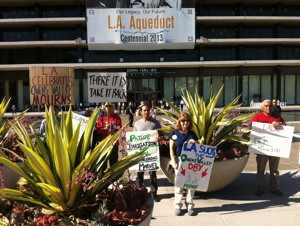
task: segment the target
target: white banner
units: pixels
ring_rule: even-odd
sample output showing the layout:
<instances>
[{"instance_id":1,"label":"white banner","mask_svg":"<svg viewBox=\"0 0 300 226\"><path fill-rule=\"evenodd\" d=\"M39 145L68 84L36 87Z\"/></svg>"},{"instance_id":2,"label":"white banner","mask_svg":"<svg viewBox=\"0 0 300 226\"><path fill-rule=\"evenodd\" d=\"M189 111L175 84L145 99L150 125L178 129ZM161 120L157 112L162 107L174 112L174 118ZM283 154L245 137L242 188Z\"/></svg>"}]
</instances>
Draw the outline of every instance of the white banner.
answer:
<instances>
[{"instance_id":1,"label":"white banner","mask_svg":"<svg viewBox=\"0 0 300 226\"><path fill-rule=\"evenodd\" d=\"M126 77L126 73L124 72L115 72L107 73L93 72L89 72L87 77L88 87L88 102L90 103L107 102L127 102L126 81L127 83Z\"/></svg>"},{"instance_id":2,"label":"white banner","mask_svg":"<svg viewBox=\"0 0 300 226\"><path fill-rule=\"evenodd\" d=\"M83 133L88 122L89 118L78 114L73 112L72 113L72 118L73 126L73 130L77 129L78 126L80 121L81 121L80 128L79 136L78 140L80 140Z\"/></svg>"},{"instance_id":3,"label":"white banner","mask_svg":"<svg viewBox=\"0 0 300 226\"><path fill-rule=\"evenodd\" d=\"M272 124L256 122L252 122L252 129L250 137L250 141L254 144L250 144L248 152L253 153L265 155L279 157L289 158L294 130L294 127L288 126L280 126L279 128L275 129Z\"/></svg>"},{"instance_id":4,"label":"white banner","mask_svg":"<svg viewBox=\"0 0 300 226\"><path fill-rule=\"evenodd\" d=\"M183 8L178 4L173 6L169 5L161 8L153 6L146 8L118 8L94 8L87 6L87 18L88 46L89 50L147 50L170 49L193 49L195 44L195 15L194 0L185 0L190 2L188 8ZM194 8L190 8L192 4Z\"/></svg>"},{"instance_id":5,"label":"white banner","mask_svg":"<svg viewBox=\"0 0 300 226\"><path fill-rule=\"evenodd\" d=\"M159 146L157 141L158 135L158 134L157 130L148 130L150 131L145 131L127 132L126 134L127 150L129 155L139 152L144 148L148 148L144 153L145 157L143 161L139 162L140 163L130 168L131 171L137 171L141 172L150 171L155 171L160 169L160 165Z\"/></svg>"},{"instance_id":6,"label":"white banner","mask_svg":"<svg viewBox=\"0 0 300 226\"><path fill-rule=\"evenodd\" d=\"M203 145L197 143L193 144L190 144L186 142L183 146L182 153L180 157L179 171L176 175L175 180L175 185L187 189L191 189L199 191L206 191L208 187L212 168L213 166L214 160L216 153L216 147L209 146Z\"/></svg>"}]
</instances>

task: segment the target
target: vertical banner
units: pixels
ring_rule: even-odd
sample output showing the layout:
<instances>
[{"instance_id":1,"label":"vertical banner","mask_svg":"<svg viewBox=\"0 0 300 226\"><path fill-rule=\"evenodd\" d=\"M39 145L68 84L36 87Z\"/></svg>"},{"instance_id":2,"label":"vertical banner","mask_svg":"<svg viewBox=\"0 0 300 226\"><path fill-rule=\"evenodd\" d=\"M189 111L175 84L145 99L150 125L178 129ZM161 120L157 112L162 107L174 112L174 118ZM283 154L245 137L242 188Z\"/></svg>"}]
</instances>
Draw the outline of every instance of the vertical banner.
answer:
<instances>
[{"instance_id":1,"label":"vertical banner","mask_svg":"<svg viewBox=\"0 0 300 226\"><path fill-rule=\"evenodd\" d=\"M193 144L190 144L186 142L183 146L182 153L180 157L180 162L178 172L175 177L175 186L180 187L187 189L191 189L199 191L206 191L208 187L212 168L213 166L214 160L216 153L216 147L209 146L203 145L197 143Z\"/></svg>"},{"instance_id":2,"label":"vertical banner","mask_svg":"<svg viewBox=\"0 0 300 226\"><path fill-rule=\"evenodd\" d=\"M74 98L74 69L70 67L29 67L30 93L30 105L67 105L75 103Z\"/></svg>"},{"instance_id":3,"label":"vertical banner","mask_svg":"<svg viewBox=\"0 0 300 226\"><path fill-rule=\"evenodd\" d=\"M101 73L97 72L89 72L87 77L88 81L88 101L89 103L108 102L127 102L126 81L126 73L124 72Z\"/></svg>"},{"instance_id":4,"label":"vertical banner","mask_svg":"<svg viewBox=\"0 0 300 226\"><path fill-rule=\"evenodd\" d=\"M128 154L130 155L141 151L142 149L147 148L147 150L142 154L145 156L143 161L142 161L130 168L131 171L137 171L141 172L150 171L155 171L160 169L160 163L159 146L157 141L158 135L158 134L157 130L148 130L150 131L145 131L127 132L126 135L126 142L128 143L127 148Z\"/></svg>"},{"instance_id":5,"label":"vertical banner","mask_svg":"<svg viewBox=\"0 0 300 226\"><path fill-rule=\"evenodd\" d=\"M107 0L99 1L91 0L87 0L87 18L88 46L89 50L147 50L170 49L193 49L195 45L195 0L167 0L163 1L155 0L125 0L121 1Z\"/></svg>"},{"instance_id":6,"label":"vertical banner","mask_svg":"<svg viewBox=\"0 0 300 226\"><path fill-rule=\"evenodd\" d=\"M256 122L252 122L252 130L250 136L250 141L253 143L249 147L249 152L252 153L265 155L279 157L289 158L292 143L292 139L294 131L294 127L288 126L279 126L278 128L274 128L272 124Z\"/></svg>"},{"instance_id":7,"label":"vertical banner","mask_svg":"<svg viewBox=\"0 0 300 226\"><path fill-rule=\"evenodd\" d=\"M78 140L80 140L83 133L88 122L89 118L78 114L73 112L72 113L72 121L74 130L75 132L75 128L76 130L81 120L80 129L79 136Z\"/></svg>"}]
</instances>

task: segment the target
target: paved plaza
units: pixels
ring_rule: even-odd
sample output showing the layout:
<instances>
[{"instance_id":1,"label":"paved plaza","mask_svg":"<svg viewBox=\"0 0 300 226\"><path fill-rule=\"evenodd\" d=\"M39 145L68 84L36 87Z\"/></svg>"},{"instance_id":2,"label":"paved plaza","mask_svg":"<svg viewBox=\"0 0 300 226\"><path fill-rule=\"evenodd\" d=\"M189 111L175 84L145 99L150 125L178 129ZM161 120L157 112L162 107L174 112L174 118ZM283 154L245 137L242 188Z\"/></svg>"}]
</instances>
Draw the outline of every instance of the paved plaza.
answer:
<instances>
[{"instance_id":1,"label":"paved plaza","mask_svg":"<svg viewBox=\"0 0 300 226\"><path fill-rule=\"evenodd\" d=\"M154 207L151 226L200 226L202 225L209 226L295 226L300 225L300 221L297 214L300 213L300 169L299 160L300 138L300 121L294 121L287 124L295 126L295 131L290 158L281 158L279 168L281 176L280 179L280 189L285 195L281 197L275 196L269 193L267 189L264 195L259 197L254 195L256 188L256 166L255 155L251 154L244 170L237 180L227 187L219 191L211 193L203 193L197 192L195 198L195 208L196 216L189 216L186 211L183 216L175 216L173 204L174 198L174 187L162 172L158 172L158 194L160 201L154 203ZM128 116L123 114L121 116L124 125L128 120ZM149 175L145 172L145 184L149 185ZM42 113L28 113L41 117ZM295 118L300 112L296 112L291 118ZM270 177L267 173L266 183ZM158 119L165 116L159 115ZM135 121L141 118L135 117ZM133 128L128 128L129 132Z\"/></svg>"}]
</instances>

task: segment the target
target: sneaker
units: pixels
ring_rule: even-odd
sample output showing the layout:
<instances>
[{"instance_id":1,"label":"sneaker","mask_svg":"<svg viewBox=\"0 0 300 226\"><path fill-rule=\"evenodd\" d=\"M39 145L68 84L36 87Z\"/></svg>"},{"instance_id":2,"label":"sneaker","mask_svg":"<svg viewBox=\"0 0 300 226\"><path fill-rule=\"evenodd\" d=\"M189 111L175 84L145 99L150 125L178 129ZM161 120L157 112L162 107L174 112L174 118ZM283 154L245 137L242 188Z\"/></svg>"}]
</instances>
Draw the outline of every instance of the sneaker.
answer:
<instances>
[{"instance_id":1,"label":"sneaker","mask_svg":"<svg viewBox=\"0 0 300 226\"><path fill-rule=\"evenodd\" d=\"M175 208L175 214L176 216L180 216L181 214L181 209L177 208Z\"/></svg>"},{"instance_id":2,"label":"sneaker","mask_svg":"<svg viewBox=\"0 0 300 226\"><path fill-rule=\"evenodd\" d=\"M264 191L262 190L257 190L255 193L256 196L262 196L264 193Z\"/></svg>"},{"instance_id":3,"label":"sneaker","mask_svg":"<svg viewBox=\"0 0 300 226\"><path fill-rule=\"evenodd\" d=\"M195 212L193 208L189 208L191 209L188 209L188 215L190 216L194 216L195 214Z\"/></svg>"},{"instance_id":4,"label":"sneaker","mask_svg":"<svg viewBox=\"0 0 300 226\"><path fill-rule=\"evenodd\" d=\"M279 196L283 196L283 194L280 190L276 189L277 190L269 191L273 194Z\"/></svg>"}]
</instances>

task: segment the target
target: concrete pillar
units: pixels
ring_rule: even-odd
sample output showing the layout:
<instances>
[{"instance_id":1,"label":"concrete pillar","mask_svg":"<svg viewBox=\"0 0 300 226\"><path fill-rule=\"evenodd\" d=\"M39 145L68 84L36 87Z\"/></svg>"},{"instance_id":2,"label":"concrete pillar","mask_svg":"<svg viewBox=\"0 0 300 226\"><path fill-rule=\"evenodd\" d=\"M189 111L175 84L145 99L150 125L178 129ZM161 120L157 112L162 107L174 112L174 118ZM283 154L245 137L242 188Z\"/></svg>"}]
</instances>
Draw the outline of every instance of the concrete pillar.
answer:
<instances>
[{"instance_id":1,"label":"concrete pillar","mask_svg":"<svg viewBox=\"0 0 300 226\"><path fill-rule=\"evenodd\" d=\"M18 99L17 104L17 108L20 112L21 111L24 109L23 92L23 80L17 80L17 97Z\"/></svg>"}]
</instances>

